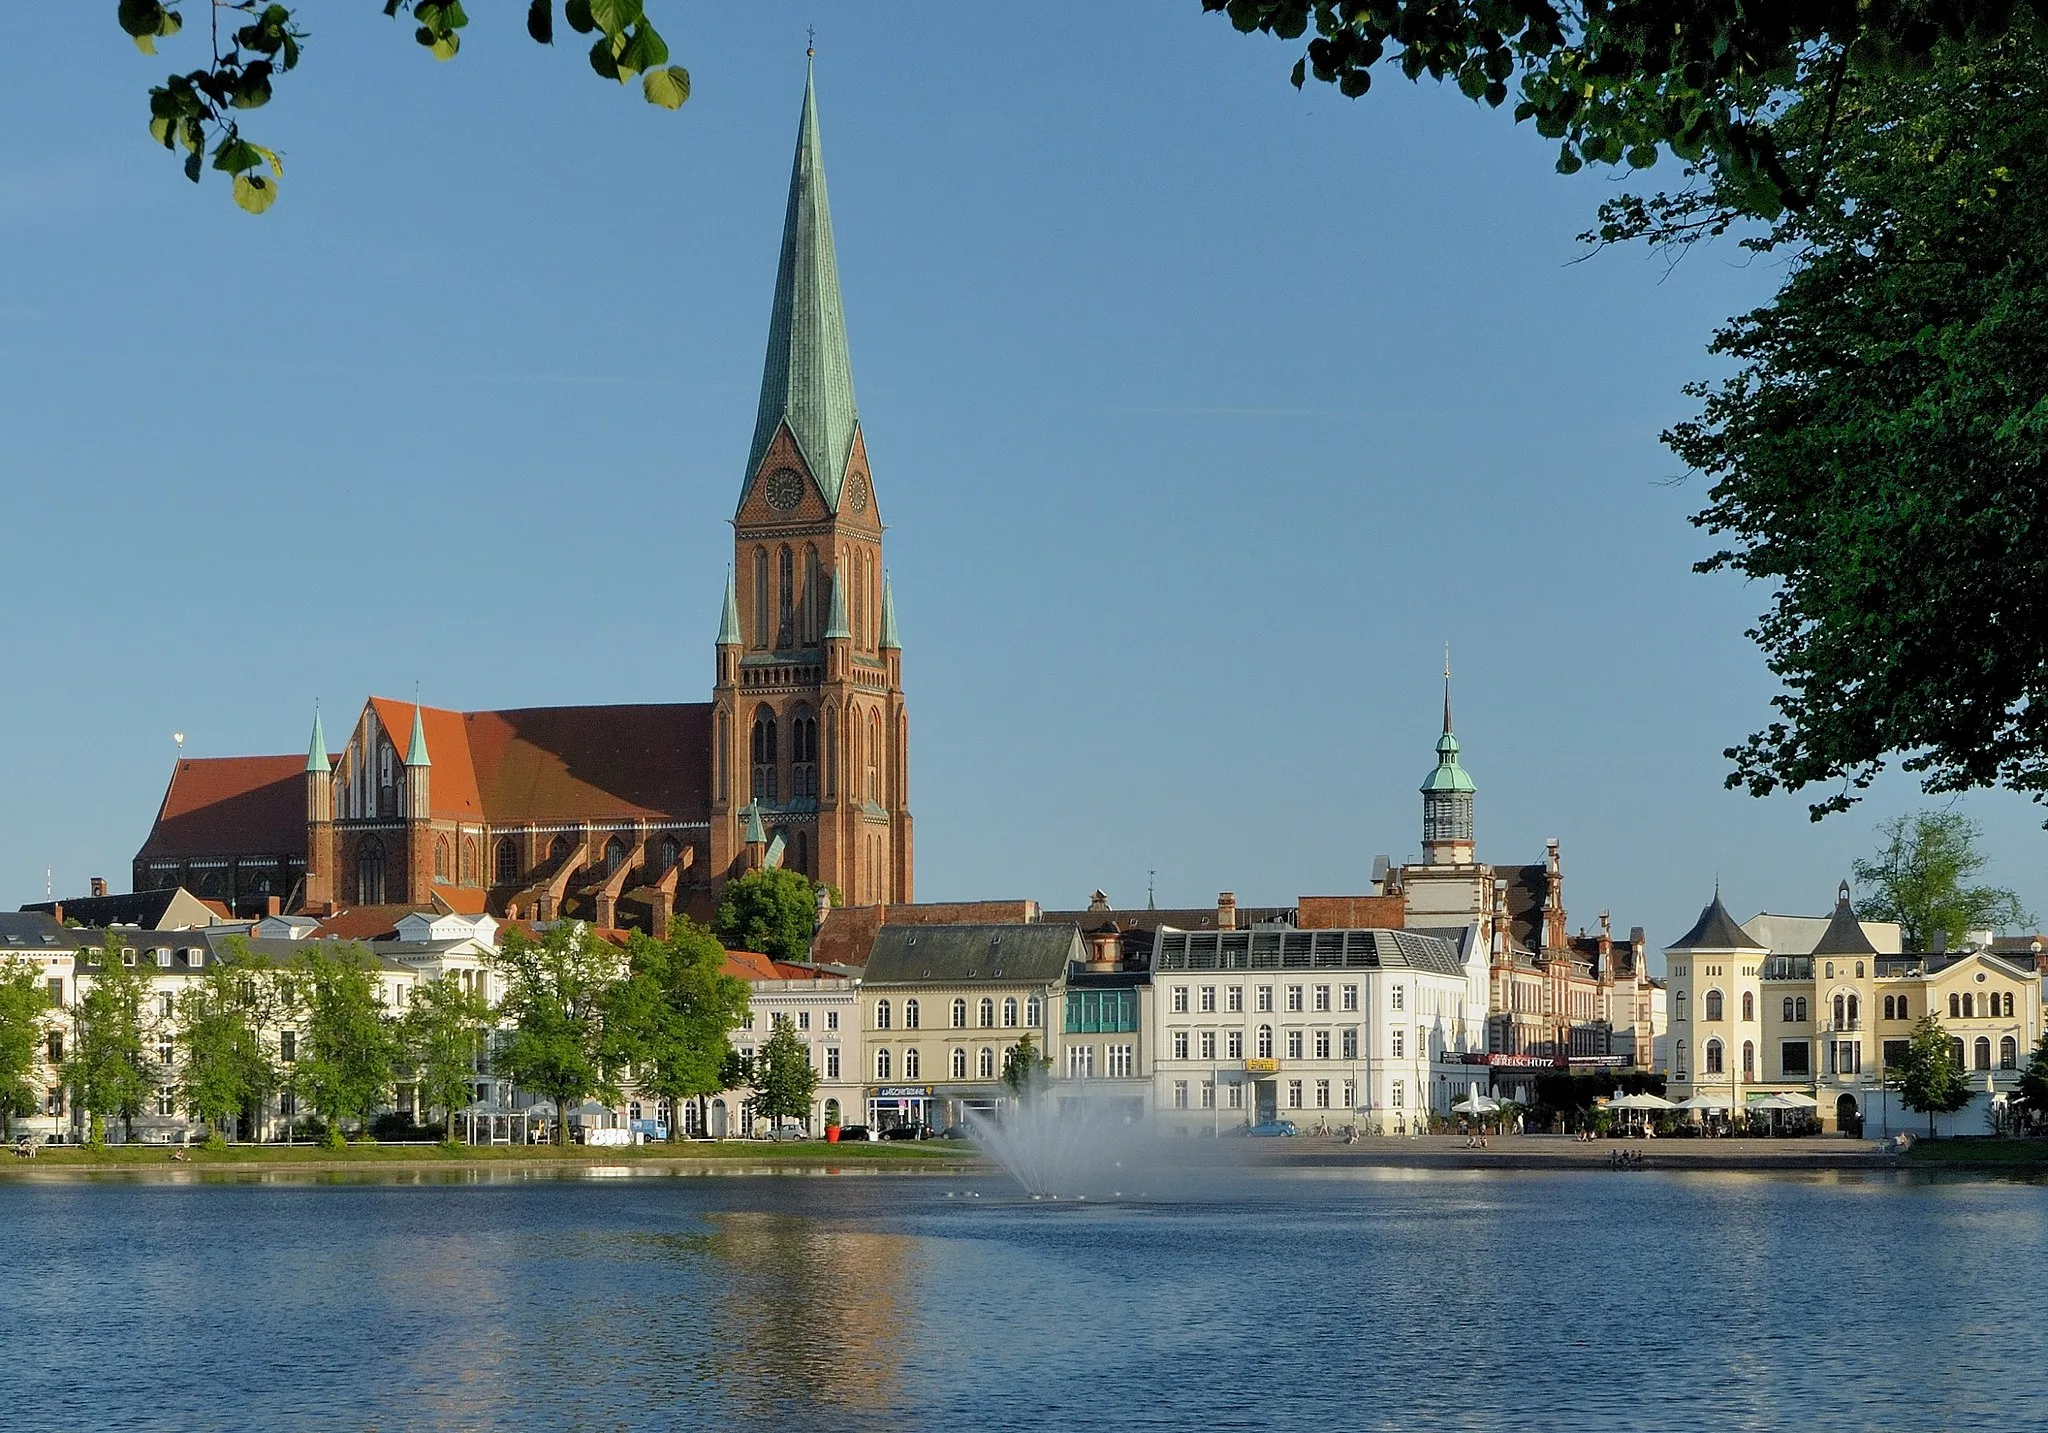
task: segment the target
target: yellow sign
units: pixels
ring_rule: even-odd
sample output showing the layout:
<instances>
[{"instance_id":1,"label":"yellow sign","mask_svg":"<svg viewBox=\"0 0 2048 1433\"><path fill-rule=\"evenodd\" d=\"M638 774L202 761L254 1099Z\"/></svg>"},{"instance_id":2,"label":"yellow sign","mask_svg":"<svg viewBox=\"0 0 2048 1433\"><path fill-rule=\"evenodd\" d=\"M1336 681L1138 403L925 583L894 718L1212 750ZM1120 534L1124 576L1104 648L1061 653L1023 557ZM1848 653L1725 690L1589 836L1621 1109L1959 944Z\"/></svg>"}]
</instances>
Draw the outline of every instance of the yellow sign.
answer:
<instances>
[{"instance_id":1,"label":"yellow sign","mask_svg":"<svg viewBox=\"0 0 2048 1433\"><path fill-rule=\"evenodd\" d=\"M1244 1061L1244 1068L1246 1073L1258 1075L1269 1075L1277 1073L1279 1066L1278 1060L1270 1058L1249 1058Z\"/></svg>"}]
</instances>

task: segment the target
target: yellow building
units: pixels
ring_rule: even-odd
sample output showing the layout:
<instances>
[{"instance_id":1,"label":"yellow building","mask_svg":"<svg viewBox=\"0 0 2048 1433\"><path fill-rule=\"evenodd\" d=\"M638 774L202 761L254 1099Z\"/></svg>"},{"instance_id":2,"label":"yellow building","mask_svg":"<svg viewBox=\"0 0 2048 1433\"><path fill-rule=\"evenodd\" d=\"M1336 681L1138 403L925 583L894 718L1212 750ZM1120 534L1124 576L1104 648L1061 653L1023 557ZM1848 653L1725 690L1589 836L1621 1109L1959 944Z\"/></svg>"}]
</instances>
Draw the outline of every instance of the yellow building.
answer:
<instances>
[{"instance_id":1,"label":"yellow building","mask_svg":"<svg viewBox=\"0 0 2048 1433\"><path fill-rule=\"evenodd\" d=\"M1670 991L1671 1097L1708 1101L1709 1114L1747 1108L1758 1099L1784 1094L1812 1100L1822 1128L1872 1136L1927 1128L1926 1117L1903 1109L1884 1072L1901 1058L1915 1022L1931 1012L1949 1033L1956 1061L1969 1073L1976 1094L1970 1106L1945 1120L1950 1133L1982 1133L1989 1107L2008 1098L2041 1031L2041 977L2032 965L1974 946L1951 952L1882 951L1853 911L1846 882L1818 940L1785 942L1802 922L1767 916L1736 924L1717 894L1691 930L1665 950ZM1772 935L1779 949L1757 938Z\"/></svg>"}]
</instances>

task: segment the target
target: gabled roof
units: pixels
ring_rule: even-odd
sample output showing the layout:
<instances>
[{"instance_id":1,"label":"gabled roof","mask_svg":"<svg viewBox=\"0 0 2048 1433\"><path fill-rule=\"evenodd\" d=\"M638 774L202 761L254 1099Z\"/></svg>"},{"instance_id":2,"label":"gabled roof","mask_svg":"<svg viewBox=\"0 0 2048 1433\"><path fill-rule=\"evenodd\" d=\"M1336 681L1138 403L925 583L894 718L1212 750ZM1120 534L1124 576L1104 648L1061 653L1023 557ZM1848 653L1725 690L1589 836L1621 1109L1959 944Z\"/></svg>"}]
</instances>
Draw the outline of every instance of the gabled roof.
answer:
<instances>
[{"instance_id":1,"label":"gabled roof","mask_svg":"<svg viewBox=\"0 0 2048 1433\"><path fill-rule=\"evenodd\" d=\"M306 850L305 757L295 755L179 759L150 834L136 859L147 861L207 857L304 855Z\"/></svg>"},{"instance_id":2,"label":"gabled roof","mask_svg":"<svg viewBox=\"0 0 2048 1433\"><path fill-rule=\"evenodd\" d=\"M1062 978L1071 962L1086 959L1079 931L1074 925L889 925L880 930L868 960L864 978L867 985L941 983L1047 984Z\"/></svg>"},{"instance_id":3,"label":"gabled roof","mask_svg":"<svg viewBox=\"0 0 2048 1433\"><path fill-rule=\"evenodd\" d=\"M765 953L741 950L727 950L726 955L726 974L751 982L767 981L810 980L828 977L813 968L777 961Z\"/></svg>"},{"instance_id":4,"label":"gabled roof","mask_svg":"<svg viewBox=\"0 0 2048 1433\"><path fill-rule=\"evenodd\" d=\"M17 913L0 913L0 958L36 952L51 954L74 951L85 944L97 944L97 933L77 930L64 926L48 913L25 910Z\"/></svg>"},{"instance_id":5,"label":"gabled roof","mask_svg":"<svg viewBox=\"0 0 2048 1433\"><path fill-rule=\"evenodd\" d=\"M1665 947L1667 951L1705 950L1710 951L1761 950L1766 948L1746 934L1728 912L1717 890L1712 902L1704 909L1692 928L1677 941Z\"/></svg>"},{"instance_id":6,"label":"gabled roof","mask_svg":"<svg viewBox=\"0 0 2048 1433\"><path fill-rule=\"evenodd\" d=\"M756 427L745 473L750 488L778 429L786 424L830 510L838 510L841 483L851 454L857 419L812 80L808 73L792 170Z\"/></svg>"}]
</instances>

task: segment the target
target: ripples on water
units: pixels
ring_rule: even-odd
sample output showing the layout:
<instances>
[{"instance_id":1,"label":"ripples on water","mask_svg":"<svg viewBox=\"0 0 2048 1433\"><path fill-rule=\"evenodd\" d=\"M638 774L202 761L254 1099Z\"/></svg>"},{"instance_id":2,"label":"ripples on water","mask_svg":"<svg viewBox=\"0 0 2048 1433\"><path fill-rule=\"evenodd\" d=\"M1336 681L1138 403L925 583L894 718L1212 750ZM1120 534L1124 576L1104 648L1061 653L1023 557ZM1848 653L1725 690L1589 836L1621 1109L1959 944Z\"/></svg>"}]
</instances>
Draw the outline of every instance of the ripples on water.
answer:
<instances>
[{"instance_id":1,"label":"ripples on water","mask_svg":"<svg viewBox=\"0 0 2048 1433\"><path fill-rule=\"evenodd\" d=\"M1175 1202L1046 1205L1015 1201L999 1183L929 1176L310 1179L0 1182L0 1349L7 1375L0 1427L30 1429L282 1428L1471 1429L2015 1429L2048 1426L2043 1336L2029 1285L2048 1261L2048 1189L2028 1184L1880 1176L1376 1173L1271 1173Z\"/></svg>"}]
</instances>

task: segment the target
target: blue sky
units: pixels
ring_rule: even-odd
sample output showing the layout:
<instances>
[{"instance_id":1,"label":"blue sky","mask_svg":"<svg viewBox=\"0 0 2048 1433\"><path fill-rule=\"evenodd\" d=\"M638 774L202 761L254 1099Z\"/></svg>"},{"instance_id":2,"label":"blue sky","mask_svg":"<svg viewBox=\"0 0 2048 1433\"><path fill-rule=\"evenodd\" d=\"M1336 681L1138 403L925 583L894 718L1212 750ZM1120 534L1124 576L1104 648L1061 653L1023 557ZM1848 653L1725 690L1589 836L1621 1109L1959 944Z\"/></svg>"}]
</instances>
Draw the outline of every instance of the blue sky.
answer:
<instances>
[{"instance_id":1,"label":"blue sky","mask_svg":"<svg viewBox=\"0 0 2048 1433\"><path fill-rule=\"evenodd\" d=\"M175 756L302 750L313 701L345 714L372 691L456 707L705 699L732 513L751 428L809 24L817 25L819 103L855 372L906 645L920 897L1143 901L1150 870L1162 904L1362 890L1374 855L1413 856L1448 639L1483 860L1536 860L1547 836L1563 841L1569 917L1675 938L1719 880L1736 910L1822 910L1877 820L1926 800L1894 777L1853 813L1812 826L1801 800L1724 792L1721 750L1765 720L1772 682L1742 632L1766 594L1688 570L1708 544L1684 519L1704 501L1656 439L1687 407L1715 323L1768 297L1781 271L1725 245L1679 264L1574 244L1614 176L1556 177L1543 141L1447 91L1384 79L1363 102L1285 83L1293 52L1181 3L1071 7L707 6L652 4L696 93L671 115L596 81L575 49L533 47L508 6L480 6L457 61L437 66L371 4L316 6L305 61L251 131L286 155L282 199L260 220L185 180L145 134L147 85L192 45L144 60L107 20L102 47L0 46L0 116L21 136L0 158L0 507L9 536L1 646L14 696L0 707L0 905L126 880ZM2048 912L2038 808L1992 793L1961 803L1988 831L1996 877Z\"/></svg>"}]
</instances>

